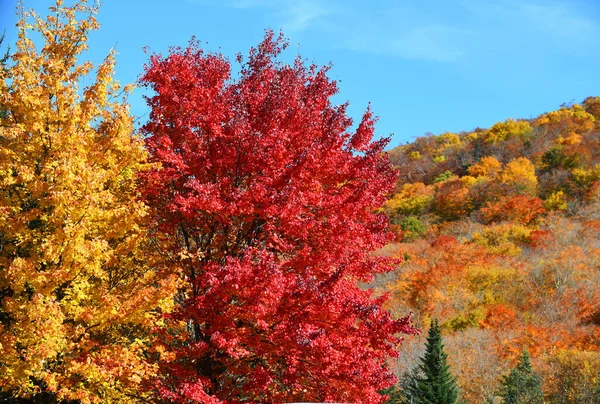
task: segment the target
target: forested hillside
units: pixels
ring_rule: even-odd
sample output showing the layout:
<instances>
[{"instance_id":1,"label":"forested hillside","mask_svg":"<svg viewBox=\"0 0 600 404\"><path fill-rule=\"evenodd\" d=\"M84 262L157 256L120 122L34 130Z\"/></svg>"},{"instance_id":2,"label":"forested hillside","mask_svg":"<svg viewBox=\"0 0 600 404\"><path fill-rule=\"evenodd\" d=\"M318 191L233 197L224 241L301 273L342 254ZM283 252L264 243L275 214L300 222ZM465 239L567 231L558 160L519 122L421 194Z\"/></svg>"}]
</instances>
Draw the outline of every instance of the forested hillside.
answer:
<instances>
[{"instance_id":1,"label":"forested hillside","mask_svg":"<svg viewBox=\"0 0 600 404\"><path fill-rule=\"evenodd\" d=\"M375 140L375 116L369 107L354 127L346 105L332 102L339 89L328 71L297 56L292 65L282 55L290 42L268 29L262 41L232 62L222 54L204 50L199 41L150 55L137 84L146 88L148 119L137 128L127 97L136 85L121 86L116 78L116 51L110 51L96 67L85 59L89 35L98 29L98 3L56 0L45 15L19 6L16 43L0 56L0 402L18 404L159 403L208 404L312 402L441 404L472 403L600 403L600 96L527 120L509 120L473 132L424 137L386 153L387 139Z\"/></svg>"},{"instance_id":2,"label":"forested hillside","mask_svg":"<svg viewBox=\"0 0 600 404\"><path fill-rule=\"evenodd\" d=\"M540 374L546 400L558 403L598 403L600 387L600 216L600 97L589 97L580 104L567 105L533 119L498 122L488 129L426 136L390 151L391 158L400 173L395 192L384 207L398 241L388 246L382 253L404 259L396 271L379 279L378 286L392 295L388 307L399 316L413 310L416 325L426 328L433 317L439 318L452 371L457 376L462 398L471 403L483 403L497 395L501 377L509 372L524 348L530 352L534 369ZM423 348L423 337L407 339L397 371L399 375L412 371Z\"/></svg>"}]
</instances>

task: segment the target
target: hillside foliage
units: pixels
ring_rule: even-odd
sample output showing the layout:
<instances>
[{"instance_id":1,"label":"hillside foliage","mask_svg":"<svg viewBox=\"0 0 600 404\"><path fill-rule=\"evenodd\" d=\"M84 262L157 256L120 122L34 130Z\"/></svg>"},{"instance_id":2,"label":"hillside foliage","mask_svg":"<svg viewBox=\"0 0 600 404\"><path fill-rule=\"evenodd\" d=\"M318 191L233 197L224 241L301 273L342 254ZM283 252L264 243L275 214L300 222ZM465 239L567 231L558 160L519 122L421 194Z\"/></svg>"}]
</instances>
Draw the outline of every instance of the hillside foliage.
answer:
<instances>
[{"instance_id":1,"label":"hillside foliage","mask_svg":"<svg viewBox=\"0 0 600 404\"><path fill-rule=\"evenodd\" d=\"M480 403L495 395L497 382L512 367L523 348L528 350L543 379L542 385L548 402L593 402L600 386L597 374L585 371L596 365L600 352L600 210L600 97L589 97L580 104L566 105L531 120L506 120L486 129L426 136L390 151L390 155L400 174L395 193L384 206L396 235L396 242L383 249L384 254L405 259L393 275L379 278L377 286L393 295L388 308L399 313L412 310L418 325L426 324L433 317L439 318L446 338L449 361L458 376L462 396L467 402ZM398 364L400 374L412 367L410 361ZM476 352L486 357L486 364L475 363ZM415 342L409 349L422 350L422 342ZM560 401L566 395L583 399ZM407 352L406 358L415 356Z\"/></svg>"},{"instance_id":2,"label":"hillside foliage","mask_svg":"<svg viewBox=\"0 0 600 404\"><path fill-rule=\"evenodd\" d=\"M112 51L96 67L82 60L90 33L99 28L96 5L58 0L44 17L19 5L16 47L0 57L0 401L14 403L211 403L329 401L384 403L388 392L393 403L420 396L426 402L497 402L600 403L600 97L591 97L530 119L507 119L485 129L425 136L385 153L387 139L376 140L374 116L369 107L355 127L347 114L348 104L333 105L338 85L328 77L329 68L309 64L298 56L290 65L280 61L287 41L270 31L246 59L238 55L239 74L222 54L205 52L194 39L187 48L171 48L166 55L152 54L138 84L147 87L151 114L143 127L136 130L126 97L134 86L121 86L115 79L116 54ZM430 324L430 335L418 334Z\"/></svg>"}]
</instances>

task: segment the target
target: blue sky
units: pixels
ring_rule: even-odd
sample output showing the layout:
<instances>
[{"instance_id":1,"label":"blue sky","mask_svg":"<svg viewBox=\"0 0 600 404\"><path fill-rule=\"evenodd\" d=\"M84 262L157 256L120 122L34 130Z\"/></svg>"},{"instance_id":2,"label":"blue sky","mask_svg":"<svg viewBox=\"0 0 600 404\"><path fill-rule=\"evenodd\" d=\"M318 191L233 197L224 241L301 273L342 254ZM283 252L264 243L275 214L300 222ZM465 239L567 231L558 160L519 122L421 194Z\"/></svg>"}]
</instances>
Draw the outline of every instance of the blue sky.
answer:
<instances>
[{"instance_id":1,"label":"blue sky","mask_svg":"<svg viewBox=\"0 0 600 404\"><path fill-rule=\"evenodd\" d=\"M340 92L334 102L350 101L349 112L355 119L359 118L369 102L380 119L376 129L379 135L393 134L391 146L402 144L426 133L455 132L488 126L507 118L530 118L557 107L564 102L579 101L590 95L600 95L600 0L400 0L391 1L281 0L103 0L98 18L103 27L91 35L89 59L97 62L114 46L118 53L117 78L123 83L136 81L148 56L141 49L147 45L154 51L165 53L170 45L185 46L192 35L206 43L207 50L220 51L233 60L237 52L245 53L262 39L265 29L283 30L291 45L286 56L291 60L299 51L304 58L319 64L334 64L329 76L339 81ZM8 37L14 36L14 10L17 0L0 0L0 31L6 26ZM148 111L138 91L131 99L132 111L143 123ZM48 0L24 0L26 7L42 11L54 2Z\"/></svg>"}]
</instances>

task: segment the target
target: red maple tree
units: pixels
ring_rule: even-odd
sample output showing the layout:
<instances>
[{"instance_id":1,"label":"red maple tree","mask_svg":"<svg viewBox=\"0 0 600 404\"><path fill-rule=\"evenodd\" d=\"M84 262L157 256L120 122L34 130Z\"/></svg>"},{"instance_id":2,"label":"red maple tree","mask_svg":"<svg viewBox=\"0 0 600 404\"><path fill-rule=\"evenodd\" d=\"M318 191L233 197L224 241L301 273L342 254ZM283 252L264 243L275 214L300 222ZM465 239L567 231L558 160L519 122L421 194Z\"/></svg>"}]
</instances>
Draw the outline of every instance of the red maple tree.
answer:
<instances>
[{"instance_id":1,"label":"red maple tree","mask_svg":"<svg viewBox=\"0 0 600 404\"><path fill-rule=\"evenodd\" d=\"M393 384L395 379L385 362L395 355L402 333L416 333L408 317L396 321L381 305L383 301L356 283L370 281L374 273L390 271L392 261L369 254L390 240L385 215L374 211L392 191L397 175L383 151L388 139L373 141L374 119L369 109L355 131L349 132L352 121L346 114L347 104L333 106L330 97L338 92L336 84L327 77L328 67L306 66L299 57L291 66L276 60L287 43L269 31L258 47L251 49L246 63L238 56L242 68L239 77L233 78L229 61L220 54L205 53L195 40L186 49L172 48L168 56L153 55L140 82L156 92L148 101L151 108L150 120L143 128L152 160L162 167L149 172L143 182L144 197L155 212L157 237L164 249L165 264L177 267L184 284L176 310L166 318L166 327L162 332L165 377L159 381L159 394L171 402L242 402L330 401L379 403L385 400L377 391ZM178 324L186 324L180 333L175 331Z\"/></svg>"}]
</instances>

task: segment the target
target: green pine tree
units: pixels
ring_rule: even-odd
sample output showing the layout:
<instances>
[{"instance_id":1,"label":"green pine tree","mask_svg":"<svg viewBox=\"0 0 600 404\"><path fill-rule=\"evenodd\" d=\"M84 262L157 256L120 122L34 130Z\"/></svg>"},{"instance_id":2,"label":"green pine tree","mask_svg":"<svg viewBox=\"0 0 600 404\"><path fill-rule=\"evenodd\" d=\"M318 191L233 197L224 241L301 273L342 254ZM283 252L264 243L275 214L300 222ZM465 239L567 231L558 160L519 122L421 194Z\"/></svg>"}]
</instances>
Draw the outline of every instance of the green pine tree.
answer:
<instances>
[{"instance_id":1,"label":"green pine tree","mask_svg":"<svg viewBox=\"0 0 600 404\"><path fill-rule=\"evenodd\" d=\"M444 346L442 341L441 330L436 318L431 324L426 343L426 351L424 355L421 359L421 363L419 367L421 375L415 377L412 382L407 385L407 403L418 404L453 404L457 403L458 395L458 390L455 379L450 372L449 366L447 363L447 355L444 351Z\"/></svg>"},{"instance_id":2,"label":"green pine tree","mask_svg":"<svg viewBox=\"0 0 600 404\"><path fill-rule=\"evenodd\" d=\"M4 55L0 56L0 70L5 73L6 64L8 61L10 57L10 46L7 46ZM3 43L5 39L5 36L6 32L4 31L0 36L0 49L4 48L3 47Z\"/></svg>"},{"instance_id":3,"label":"green pine tree","mask_svg":"<svg viewBox=\"0 0 600 404\"><path fill-rule=\"evenodd\" d=\"M7 46L6 51L3 56L0 56L0 81L7 73L6 65L10 57L10 48L11 47ZM5 38L5 30L0 36L0 51L3 47L3 45ZM1 119L7 116L7 111L0 109L0 119Z\"/></svg>"},{"instance_id":4,"label":"green pine tree","mask_svg":"<svg viewBox=\"0 0 600 404\"><path fill-rule=\"evenodd\" d=\"M543 393L541 387L541 380L532 367L528 350L524 350L517 364L511 371L509 375L503 377L500 390L498 395L503 398L504 404L537 404L543 402Z\"/></svg>"},{"instance_id":5,"label":"green pine tree","mask_svg":"<svg viewBox=\"0 0 600 404\"><path fill-rule=\"evenodd\" d=\"M416 366L415 368L408 370L399 378L398 383L391 387L380 392L389 396L388 400L386 400L385 404L411 404L410 394L410 390L411 386L415 385L417 379L420 373L420 369Z\"/></svg>"}]
</instances>

